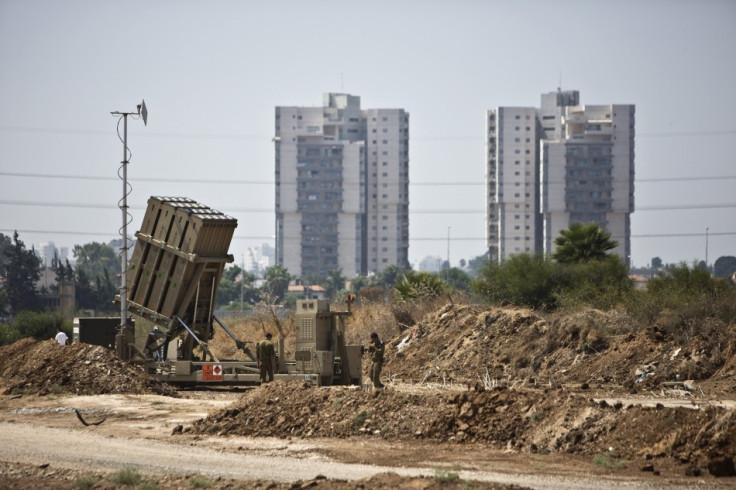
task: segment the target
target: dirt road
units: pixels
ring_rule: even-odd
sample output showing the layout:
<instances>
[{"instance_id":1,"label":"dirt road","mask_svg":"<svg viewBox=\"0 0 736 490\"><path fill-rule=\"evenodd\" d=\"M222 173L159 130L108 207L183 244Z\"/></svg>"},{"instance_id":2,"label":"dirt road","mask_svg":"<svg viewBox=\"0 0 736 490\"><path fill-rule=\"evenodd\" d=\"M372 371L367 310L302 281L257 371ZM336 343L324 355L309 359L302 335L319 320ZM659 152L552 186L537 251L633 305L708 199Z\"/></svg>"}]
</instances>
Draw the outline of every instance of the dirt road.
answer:
<instances>
[{"instance_id":1,"label":"dirt road","mask_svg":"<svg viewBox=\"0 0 736 490\"><path fill-rule=\"evenodd\" d=\"M389 471L408 476L436 475L439 468L449 468L463 479L519 485L534 488L660 488L727 487L733 482L708 479L657 476L635 470L619 472L595 467L587 460L550 455L545 456L502 452L475 447L441 447L415 442L390 442L382 440L285 439L181 435L171 436L172 429L179 424L188 424L204 416L208 411L228 406L239 394L190 392L179 398L144 395L57 396L12 398L4 395L0 401L0 432L3 442L0 446L0 461L38 466L49 464L49 470L62 469L80 472L113 472L125 467L134 467L144 474L205 475L211 478L289 482L311 479L321 474L331 479L354 480ZM72 408L78 408L87 421L106 420L98 426L82 426Z\"/></svg>"}]
</instances>

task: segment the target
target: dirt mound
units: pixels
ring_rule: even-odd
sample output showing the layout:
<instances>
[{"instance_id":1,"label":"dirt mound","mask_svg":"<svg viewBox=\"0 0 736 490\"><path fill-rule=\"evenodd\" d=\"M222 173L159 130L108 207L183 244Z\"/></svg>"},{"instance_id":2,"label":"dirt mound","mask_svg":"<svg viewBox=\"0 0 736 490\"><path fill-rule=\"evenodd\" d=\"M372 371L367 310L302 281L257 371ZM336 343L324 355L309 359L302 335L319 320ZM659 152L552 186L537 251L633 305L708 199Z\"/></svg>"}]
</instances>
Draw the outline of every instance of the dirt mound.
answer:
<instances>
[{"instance_id":1,"label":"dirt mound","mask_svg":"<svg viewBox=\"0 0 736 490\"><path fill-rule=\"evenodd\" d=\"M736 415L733 410L712 407L703 409L630 406L625 408L620 404L611 405L561 390L515 390L503 388L488 390L479 387L459 392L426 392L409 393L393 390L370 391L343 387L316 388L309 384L275 382L247 392L233 407L213 413L192 425L193 432L226 435L286 437L379 437L387 439L425 439L453 443L478 443L508 450L545 453L559 452L596 455L618 460L641 460L663 458L702 468L718 458L732 458L736 451Z\"/></svg>"},{"instance_id":2,"label":"dirt mound","mask_svg":"<svg viewBox=\"0 0 736 490\"><path fill-rule=\"evenodd\" d=\"M589 309L575 314L545 319L528 310L512 308L485 308L465 305L447 305L426 317L405 334L388 341L384 372L387 378L414 382L435 381L469 383L482 382L488 387L499 385L516 386L527 384L554 386L561 384L573 384L609 388L613 385L628 391L659 388L663 383L689 380L706 381L716 377L721 382L706 384L713 394L736 393L736 324L727 325L714 319L690 327L690 335L678 335L656 325L644 330L635 330L633 322L623 314Z\"/></svg>"},{"instance_id":3,"label":"dirt mound","mask_svg":"<svg viewBox=\"0 0 736 490\"><path fill-rule=\"evenodd\" d=\"M3 389L3 394L21 393L25 392L43 395L50 393L67 393L85 395L116 393L176 395L176 390L165 384L148 376L141 367L119 361L115 353L103 347L86 344L74 344L60 347L54 340L38 341L28 338L0 348L0 385Z\"/></svg>"}]
</instances>

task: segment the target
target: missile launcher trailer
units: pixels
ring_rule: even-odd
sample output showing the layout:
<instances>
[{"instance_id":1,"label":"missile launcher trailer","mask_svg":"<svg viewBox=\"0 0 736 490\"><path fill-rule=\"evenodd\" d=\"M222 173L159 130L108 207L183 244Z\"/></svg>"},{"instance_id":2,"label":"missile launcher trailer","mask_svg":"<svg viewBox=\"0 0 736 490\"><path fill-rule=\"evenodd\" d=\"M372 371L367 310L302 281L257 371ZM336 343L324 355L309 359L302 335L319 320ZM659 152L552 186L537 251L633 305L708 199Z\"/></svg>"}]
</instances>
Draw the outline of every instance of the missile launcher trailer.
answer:
<instances>
[{"instance_id":1,"label":"missile launcher trailer","mask_svg":"<svg viewBox=\"0 0 736 490\"><path fill-rule=\"evenodd\" d=\"M150 197L126 276L126 308L129 313L150 320L157 328L150 334L142 347L135 346L133 329L129 326L121 329L116 338L116 349L121 359L145 365L150 374L169 383L186 385L209 384L258 384L259 371L252 352L214 316L217 288L226 263L234 262L228 250L238 220L187 198L179 197ZM350 297L347 311L331 311L328 301L308 300L298 301L296 316L296 360L285 361L283 351L283 338L278 339L276 379L294 379L310 381L320 385L361 383L361 347L345 345L344 317L350 315ZM220 360L207 344L215 335L215 324L231 337L237 347L250 357L250 361Z\"/></svg>"}]
</instances>

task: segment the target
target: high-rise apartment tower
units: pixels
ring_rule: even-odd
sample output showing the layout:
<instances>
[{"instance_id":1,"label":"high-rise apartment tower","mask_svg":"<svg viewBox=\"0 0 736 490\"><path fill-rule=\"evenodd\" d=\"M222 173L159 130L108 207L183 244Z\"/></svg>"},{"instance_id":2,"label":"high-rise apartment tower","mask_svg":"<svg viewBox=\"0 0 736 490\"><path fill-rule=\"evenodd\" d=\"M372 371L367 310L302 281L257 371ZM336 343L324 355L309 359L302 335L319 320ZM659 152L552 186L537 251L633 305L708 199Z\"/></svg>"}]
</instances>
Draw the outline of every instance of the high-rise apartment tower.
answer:
<instances>
[{"instance_id":1,"label":"high-rise apartment tower","mask_svg":"<svg viewBox=\"0 0 736 490\"><path fill-rule=\"evenodd\" d=\"M512 255L520 253L551 253L554 248L554 239L573 223L597 223L607 230L620 245L613 251L629 265L630 255L630 215L634 210L634 161L635 109L633 105L579 105L579 91L558 91L541 95L541 108L525 107L501 107L487 112L487 244L492 260L502 261Z\"/></svg>"},{"instance_id":2,"label":"high-rise apartment tower","mask_svg":"<svg viewBox=\"0 0 736 490\"><path fill-rule=\"evenodd\" d=\"M382 271L388 265L408 266L408 174L409 114L402 109L360 109L360 97L347 94L328 93L324 95L322 107L275 107L276 261L298 277L322 276L332 269L341 269L345 277Z\"/></svg>"}]
</instances>

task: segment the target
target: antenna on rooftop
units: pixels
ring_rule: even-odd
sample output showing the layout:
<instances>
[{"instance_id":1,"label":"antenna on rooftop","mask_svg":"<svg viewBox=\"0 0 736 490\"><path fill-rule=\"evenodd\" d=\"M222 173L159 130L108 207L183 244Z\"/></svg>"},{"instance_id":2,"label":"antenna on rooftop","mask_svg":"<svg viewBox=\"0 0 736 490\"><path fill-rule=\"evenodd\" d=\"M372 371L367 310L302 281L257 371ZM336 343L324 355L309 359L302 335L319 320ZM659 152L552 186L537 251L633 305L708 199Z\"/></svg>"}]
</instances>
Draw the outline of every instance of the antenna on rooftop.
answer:
<instances>
[{"instance_id":1,"label":"antenna on rooftop","mask_svg":"<svg viewBox=\"0 0 736 490\"><path fill-rule=\"evenodd\" d=\"M123 184L123 195L119 203L119 207L122 213L122 226L120 230L122 241L120 250L121 262L121 284L120 289L121 323L116 342L116 349L120 358L124 360L129 359L128 335L132 336L133 332L127 321L127 281L128 259L128 243L127 226L130 220L130 216L128 212L127 198L130 193L130 189L127 180L127 166L130 154L127 144L127 120L129 115L136 115L143 119L144 125L147 125L148 110L143 99L140 105L138 103L136 112L111 112L112 115L120 116L118 120L118 135L120 139L119 127L120 121L123 120L123 136L121 140L123 144L123 160L118 172Z\"/></svg>"}]
</instances>

